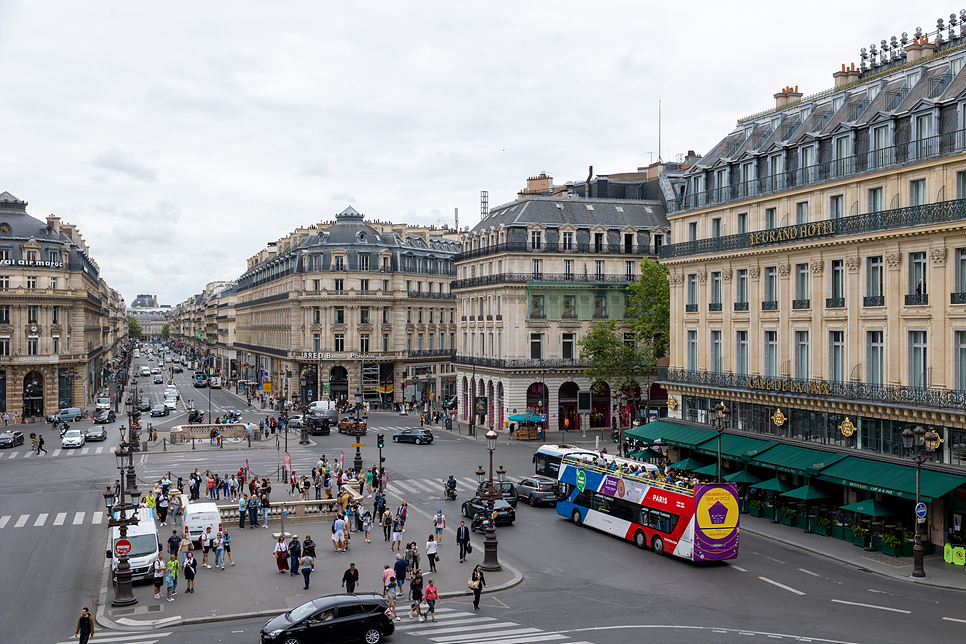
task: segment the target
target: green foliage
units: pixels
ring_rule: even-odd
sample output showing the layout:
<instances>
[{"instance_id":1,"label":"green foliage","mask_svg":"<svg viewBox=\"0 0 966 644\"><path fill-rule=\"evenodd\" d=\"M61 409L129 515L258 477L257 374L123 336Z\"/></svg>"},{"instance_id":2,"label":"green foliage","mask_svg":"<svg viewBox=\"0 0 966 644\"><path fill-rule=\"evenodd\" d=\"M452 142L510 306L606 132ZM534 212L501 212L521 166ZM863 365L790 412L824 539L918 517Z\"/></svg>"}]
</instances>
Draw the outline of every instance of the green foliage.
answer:
<instances>
[{"instance_id":1,"label":"green foliage","mask_svg":"<svg viewBox=\"0 0 966 644\"><path fill-rule=\"evenodd\" d=\"M167 323L162 326L161 332L161 336L164 338L168 338L170 333L169 329L169 325Z\"/></svg>"},{"instance_id":2,"label":"green foliage","mask_svg":"<svg viewBox=\"0 0 966 644\"><path fill-rule=\"evenodd\" d=\"M882 544L889 547L896 548L902 546L902 540L894 534L889 533L883 535L882 540Z\"/></svg>"},{"instance_id":3,"label":"green foliage","mask_svg":"<svg viewBox=\"0 0 966 644\"><path fill-rule=\"evenodd\" d=\"M763 506L763 505L762 501L758 500L752 500L748 503L750 507L757 510L761 510Z\"/></svg>"},{"instance_id":4,"label":"green foliage","mask_svg":"<svg viewBox=\"0 0 966 644\"><path fill-rule=\"evenodd\" d=\"M141 337L143 332L143 328L134 316L128 316L129 324L129 336L132 338L137 338Z\"/></svg>"},{"instance_id":5,"label":"green foliage","mask_svg":"<svg viewBox=\"0 0 966 644\"><path fill-rule=\"evenodd\" d=\"M830 527L832 523L831 519L824 517L819 517L815 520L817 525L825 528Z\"/></svg>"},{"instance_id":6,"label":"green foliage","mask_svg":"<svg viewBox=\"0 0 966 644\"><path fill-rule=\"evenodd\" d=\"M668 269L653 259L648 258L643 260L640 266L641 274L639 278L630 288L627 317L631 320L631 328L642 345L641 350L642 367L649 371L653 370L658 359L667 355L669 350L670 298L670 288L668 280Z\"/></svg>"},{"instance_id":7,"label":"green foliage","mask_svg":"<svg viewBox=\"0 0 966 644\"><path fill-rule=\"evenodd\" d=\"M865 539L868 537L869 531L861 527L857 526L853 530L853 535L861 539Z\"/></svg>"},{"instance_id":8,"label":"green foliage","mask_svg":"<svg viewBox=\"0 0 966 644\"><path fill-rule=\"evenodd\" d=\"M781 509L783 516L788 517L793 517L797 514L796 510L790 507L786 506Z\"/></svg>"}]
</instances>

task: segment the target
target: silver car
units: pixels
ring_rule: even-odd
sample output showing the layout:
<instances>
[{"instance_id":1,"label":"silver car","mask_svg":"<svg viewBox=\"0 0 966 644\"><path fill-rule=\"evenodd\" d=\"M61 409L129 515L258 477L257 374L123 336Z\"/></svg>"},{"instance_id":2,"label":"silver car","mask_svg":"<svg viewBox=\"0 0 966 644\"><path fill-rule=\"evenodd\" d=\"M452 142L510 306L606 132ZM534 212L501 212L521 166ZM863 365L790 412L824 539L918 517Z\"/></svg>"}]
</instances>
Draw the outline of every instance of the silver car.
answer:
<instances>
[{"instance_id":1,"label":"silver car","mask_svg":"<svg viewBox=\"0 0 966 644\"><path fill-rule=\"evenodd\" d=\"M526 500L531 507L539 504L556 505L557 480L552 479L540 476L533 476L522 480L516 484L518 498Z\"/></svg>"}]
</instances>

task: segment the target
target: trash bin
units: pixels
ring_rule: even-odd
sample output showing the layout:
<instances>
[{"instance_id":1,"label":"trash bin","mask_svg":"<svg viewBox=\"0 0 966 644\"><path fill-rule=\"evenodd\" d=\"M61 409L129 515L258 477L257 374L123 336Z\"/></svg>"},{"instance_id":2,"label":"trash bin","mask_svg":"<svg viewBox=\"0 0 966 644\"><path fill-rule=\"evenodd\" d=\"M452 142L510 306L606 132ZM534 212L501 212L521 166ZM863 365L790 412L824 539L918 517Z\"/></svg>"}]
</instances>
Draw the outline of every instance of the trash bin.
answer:
<instances>
[{"instance_id":1,"label":"trash bin","mask_svg":"<svg viewBox=\"0 0 966 644\"><path fill-rule=\"evenodd\" d=\"M452 429L452 419L448 417L444 419L444 427L447 431Z\"/></svg>"}]
</instances>

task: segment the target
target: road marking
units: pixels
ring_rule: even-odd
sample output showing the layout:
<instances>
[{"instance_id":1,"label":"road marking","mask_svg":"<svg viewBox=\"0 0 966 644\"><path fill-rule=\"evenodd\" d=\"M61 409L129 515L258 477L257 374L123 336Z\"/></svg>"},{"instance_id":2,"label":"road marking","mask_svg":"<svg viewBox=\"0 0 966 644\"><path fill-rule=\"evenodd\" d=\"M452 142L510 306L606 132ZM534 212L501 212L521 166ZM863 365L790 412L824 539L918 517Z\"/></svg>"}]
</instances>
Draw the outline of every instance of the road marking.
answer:
<instances>
[{"instance_id":1,"label":"road marking","mask_svg":"<svg viewBox=\"0 0 966 644\"><path fill-rule=\"evenodd\" d=\"M63 525L64 522L67 516L67 512L62 512L57 514L52 525L56 526Z\"/></svg>"},{"instance_id":2,"label":"road marking","mask_svg":"<svg viewBox=\"0 0 966 644\"><path fill-rule=\"evenodd\" d=\"M960 619L948 617L943 617L942 619L946 621L949 621L966 624L966 619Z\"/></svg>"},{"instance_id":3,"label":"road marking","mask_svg":"<svg viewBox=\"0 0 966 644\"><path fill-rule=\"evenodd\" d=\"M818 574L810 571L803 568L799 568L798 570L809 575L816 577L820 577L822 576Z\"/></svg>"},{"instance_id":4,"label":"road marking","mask_svg":"<svg viewBox=\"0 0 966 644\"><path fill-rule=\"evenodd\" d=\"M104 448L103 446L99 446L101 447L97 447L95 451L95 454L100 454L103 452Z\"/></svg>"},{"instance_id":5,"label":"road marking","mask_svg":"<svg viewBox=\"0 0 966 644\"><path fill-rule=\"evenodd\" d=\"M59 456L62 450L61 448L58 448L53 451L52 456L57 457L55 456Z\"/></svg>"},{"instance_id":6,"label":"road marking","mask_svg":"<svg viewBox=\"0 0 966 644\"><path fill-rule=\"evenodd\" d=\"M431 493L435 491L428 485L418 480L412 480L410 479L406 481L409 485L418 489L422 491Z\"/></svg>"},{"instance_id":7,"label":"road marking","mask_svg":"<svg viewBox=\"0 0 966 644\"><path fill-rule=\"evenodd\" d=\"M92 515L91 525L100 525L103 519L104 512L100 511L96 511Z\"/></svg>"},{"instance_id":8,"label":"road marking","mask_svg":"<svg viewBox=\"0 0 966 644\"><path fill-rule=\"evenodd\" d=\"M88 447L84 447L81 451L81 455L85 455L89 453L90 448Z\"/></svg>"},{"instance_id":9,"label":"road marking","mask_svg":"<svg viewBox=\"0 0 966 644\"><path fill-rule=\"evenodd\" d=\"M487 644L525 644L531 642L554 641L568 638L564 635L542 633L537 635L517 637L509 637L502 639L493 639L489 636L483 640Z\"/></svg>"},{"instance_id":10,"label":"road marking","mask_svg":"<svg viewBox=\"0 0 966 644\"><path fill-rule=\"evenodd\" d=\"M13 527L18 528L23 527L26 523L30 515L21 515L18 520Z\"/></svg>"},{"instance_id":11,"label":"road marking","mask_svg":"<svg viewBox=\"0 0 966 644\"><path fill-rule=\"evenodd\" d=\"M501 622L494 624L488 624L476 626L460 626L452 628L441 628L437 630L433 629L432 633L436 634L455 633L461 633L471 631L484 630L514 626L518 626L518 624L513 622ZM439 616L437 610L437 618Z\"/></svg>"},{"instance_id":12,"label":"road marking","mask_svg":"<svg viewBox=\"0 0 966 644\"><path fill-rule=\"evenodd\" d=\"M410 494L415 494L419 492L416 489L401 481L395 481L390 485L394 485L399 488L403 488L403 491Z\"/></svg>"},{"instance_id":13,"label":"road marking","mask_svg":"<svg viewBox=\"0 0 966 644\"><path fill-rule=\"evenodd\" d=\"M906 614L911 614L912 611L887 607L848 601L835 599L831 599L832 602L837 603L862 607Z\"/></svg>"},{"instance_id":14,"label":"road marking","mask_svg":"<svg viewBox=\"0 0 966 644\"><path fill-rule=\"evenodd\" d=\"M478 623L483 622L496 621L496 618L488 617L480 617L476 618L472 617L470 618L464 618L447 622L447 625L461 624L469 622ZM431 623L417 623L405 629L408 633L409 631L422 630L428 628L434 628L438 625Z\"/></svg>"},{"instance_id":15,"label":"road marking","mask_svg":"<svg viewBox=\"0 0 966 644\"><path fill-rule=\"evenodd\" d=\"M480 632L460 635L451 635L443 637L427 637L430 641L448 644L454 644L461 641L470 641L481 637ZM512 631L512 636L527 636L543 632L541 629L533 628L525 628ZM433 633L433 631L428 632Z\"/></svg>"},{"instance_id":16,"label":"road marking","mask_svg":"<svg viewBox=\"0 0 966 644\"><path fill-rule=\"evenodd\" d=\"M41 513L36 520L33 525L35 527L43 526L46 520L49 515L46 513Z\"/></svg>"},{"instance_id":17,"label":"road marking","mask_svg":"<svg viewBox=\"0 0 966 644\"><path fill-rule=\"evenodd\" d=\"M459 480L461 480L472 490L476 490L479 486L479 482L468 478L463 478Z\"/></svg>"},{"instance_id":18,"label":"road marking","mask_svg":"<svg viewBox=\"0 0 966 644\"><path fill-rule=\"evenodd\" d=\"M9 521L11 517L10 515L7 515L0 518L0 529L4 528Z\"/></svg>"},{"instance_id":19,"label":"road marking","mask_svg":"<svg viewBox=\"0 0 966 644\"><path fill-rule=\"evenodd\" d=\"M759 580L760 579L770 584L801 596L805 595L806 593L790 587L762 576L759 576Z\"/></svg>"},{"instance_id":20,"label":"road marking","mask_svg":"<svg viewBox=\"0 0 966 644\"><path fill-rule=\"evenodd\" d=\"M17 456L19 452L12 452L8 458L10 458L11 459L16 457Z\"/></svg>"},{"instance_id":21,"label":"road marking","mask_svg":"<svg viewBox=\"0 0 966 644\"><path fill-rule=\"evenodd\" d=\"M78 525L82 524L86 513L84 512L76 512L73 521L72 525Z\"/></svg>"},{"instance_id":22,"label":"road marking","mask_svg":"<svg viewBox=\"0 0 966 644\"><path fill-rule=\"evenodd\" d=\"M748 572L748 570L742 567L735 565L736 564L727 563L728 566L732 568L741 572Z\"/></svg>"},{"instance_id":23,"label":"road marking","mask_svg":"<svg viewBox=\"0 0 966 644\"><path fill-rule=\"evenodd\" d=\"M172 633L156 632L148 634L113 635L106 637L102 635L97 637L97 641L106 643L115 642L131 642L135 641L139 644L151 644L161 638L169 635ZM56 644L76 644L77 640L67 640Z\"/></svg>"},{"instance_id":24,"label":"road marking","mask_svg":"<svg viewBox=\"0 0 966 644\"><path fill-rule=\"evenodd\" d=\"M31 450L24 453L23 458L28 458L34 454L33 450Z\"/></svg>"}]
</instances>

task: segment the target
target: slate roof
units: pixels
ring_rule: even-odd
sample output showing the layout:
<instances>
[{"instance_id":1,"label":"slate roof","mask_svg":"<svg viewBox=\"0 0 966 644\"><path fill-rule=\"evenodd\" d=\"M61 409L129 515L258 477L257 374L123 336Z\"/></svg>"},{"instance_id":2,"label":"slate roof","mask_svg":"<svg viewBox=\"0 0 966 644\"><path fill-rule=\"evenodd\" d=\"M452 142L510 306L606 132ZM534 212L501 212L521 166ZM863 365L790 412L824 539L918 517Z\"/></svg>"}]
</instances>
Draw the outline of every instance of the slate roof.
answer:
<instances>
[{"instance_id":1,"label":"slate roof","mask_svg":"<svg viewBox=\"0 0 966 644\"><path fill-rule=\"evenodd\" d=\"M529 196L492 209L487 217L473 227L473 231L485 230L491 227L524 227L537 223L550 227L572 224L578 228L589 228L596 225L602 225L612 228L622 228L626 226L634 226L640 229L669 228L664 208L659 201L622 200L608 200L577 198L543 197Z\"/></svg>"}]
</instances>

